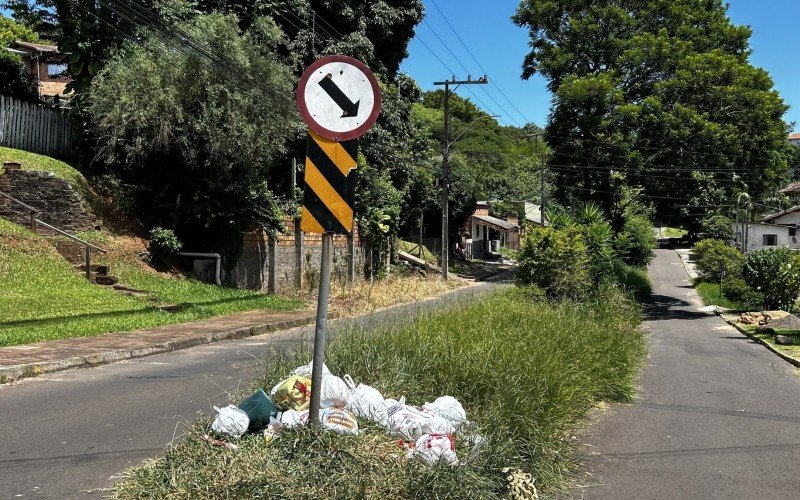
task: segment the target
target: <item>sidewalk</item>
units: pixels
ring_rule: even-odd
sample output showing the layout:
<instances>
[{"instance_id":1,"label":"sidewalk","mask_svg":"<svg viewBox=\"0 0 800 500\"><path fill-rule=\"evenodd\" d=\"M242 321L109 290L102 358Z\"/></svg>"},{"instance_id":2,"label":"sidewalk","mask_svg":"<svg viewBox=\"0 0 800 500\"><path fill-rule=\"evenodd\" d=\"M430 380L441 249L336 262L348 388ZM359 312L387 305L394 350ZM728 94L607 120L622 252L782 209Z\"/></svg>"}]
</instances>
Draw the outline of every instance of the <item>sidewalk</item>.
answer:
<instances>
[{"instance_id":1,"label":"sidewalk","mask_svg":"<svg viewBox=\"0 0 800 500\"><path fill-rule=\"evenodd\" d=\"M71 368L96 365L172 351L226 339L235 339L305 325L313 322L315 318L314 310L295 311L253 311L196 321L128 332L60 340L0 348L0 384L17 379Z\"/></svg>"}]
</instances>

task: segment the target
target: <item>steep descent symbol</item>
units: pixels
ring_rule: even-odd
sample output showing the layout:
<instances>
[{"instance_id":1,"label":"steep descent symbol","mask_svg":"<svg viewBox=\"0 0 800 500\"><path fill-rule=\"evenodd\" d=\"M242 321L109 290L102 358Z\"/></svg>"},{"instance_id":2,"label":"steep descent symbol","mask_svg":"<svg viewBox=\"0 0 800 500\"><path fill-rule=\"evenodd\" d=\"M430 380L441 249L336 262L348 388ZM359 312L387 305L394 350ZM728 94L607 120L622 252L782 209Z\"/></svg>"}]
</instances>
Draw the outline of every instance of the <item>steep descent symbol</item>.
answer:
<instances>
[{"instance_id":1,"label":"steep descent symbol","mask_svg":"<svg viewBox=\"0 0 800 500\"><path fill-rule=\"evenodd\" d=\"M333 80L332 75L328 74L318 82L319 84L331 98L343 111L341 118L357 117L360 101L360 100L353 103L347 96L338 86Z\"/></svg>"}]
</instances>

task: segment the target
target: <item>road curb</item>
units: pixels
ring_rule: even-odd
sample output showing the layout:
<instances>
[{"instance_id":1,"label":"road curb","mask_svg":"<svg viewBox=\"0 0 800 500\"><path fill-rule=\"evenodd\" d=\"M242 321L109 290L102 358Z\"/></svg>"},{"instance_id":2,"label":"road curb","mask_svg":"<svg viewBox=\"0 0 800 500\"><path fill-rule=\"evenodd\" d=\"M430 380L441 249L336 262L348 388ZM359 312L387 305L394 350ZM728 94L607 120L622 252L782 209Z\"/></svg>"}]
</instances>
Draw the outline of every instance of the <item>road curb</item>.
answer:
<instances>
[{"instance_id":1,"label":"road curb","mask_svg":"<svg viewBox=\"0 0 800 500\"><path fill-rule=\"evenodd\" d=\"M227 331L201 335L129 349L117 350L95 353L89 355L71 357L54 361L5 366L0 367L0 385L25 378L76 368L88 368L120 361L127 359L134 359L188 348L224 340L237 339L313 324L315 320L314 315L308 317L275 322Z\"/></svg>"},{"instance_id":2,"label":"road curb","mask_svg":"<svg viewBox=\"0 0 800 500\"><path fill-rule=\"evenodd\" d=\"M764 346L769 350L784 360L795 366L800 368L800 360L781 352L769 343L742 328L737 324L728 320L721 313L717 313L720 318L740 332L752 340Z\"/></svg>"}]
</instances>

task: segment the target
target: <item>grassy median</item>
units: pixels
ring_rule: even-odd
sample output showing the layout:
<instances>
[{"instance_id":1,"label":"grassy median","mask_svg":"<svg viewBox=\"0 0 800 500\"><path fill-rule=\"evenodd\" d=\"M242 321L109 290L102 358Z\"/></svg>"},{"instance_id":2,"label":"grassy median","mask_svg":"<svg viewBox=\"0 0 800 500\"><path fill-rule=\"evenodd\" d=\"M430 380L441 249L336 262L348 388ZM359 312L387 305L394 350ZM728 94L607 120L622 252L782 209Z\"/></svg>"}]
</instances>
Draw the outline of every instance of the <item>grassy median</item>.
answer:
<instances>
[{"instance_id":1,"label":"grassy median","mask_svg":"<svg viewBox=\"0 0 800 500\"><path fill-rule=\"evenodd\" d=\"M564 485L574 467L572 434L581 424L589 409L600 401L624 401L633 394L633 378L645 353L645 341L639 329L639 309L615 290L608 290L601 299L587 304L547 302L522 289L512 288L484 298L420 317L405 325L388 325L381 332L353 331L340 335L329 344L328 365L335 374L351 374L355 380L375 386L387 397L406 396L408 404L421 404L445 393L458 398L487 441L477 457L462 467L429 467L406 461L396 443L380 429L368 426L359 437L346 437L309 430L288 431L267 445L260 436L244 438L238 451L214 448L199 439L208 421L199 422L189 434L163 456L127 471L115 491L117 498L498 498L506 493L505 467L516 467L534 475L541 490L552 492ZM307 351L296 355L266 360L264 377L257 385L269 388L292 368L308 361ZM467 446L457 443L461 458L466 458Z\"/></svg>"}]
</instances>

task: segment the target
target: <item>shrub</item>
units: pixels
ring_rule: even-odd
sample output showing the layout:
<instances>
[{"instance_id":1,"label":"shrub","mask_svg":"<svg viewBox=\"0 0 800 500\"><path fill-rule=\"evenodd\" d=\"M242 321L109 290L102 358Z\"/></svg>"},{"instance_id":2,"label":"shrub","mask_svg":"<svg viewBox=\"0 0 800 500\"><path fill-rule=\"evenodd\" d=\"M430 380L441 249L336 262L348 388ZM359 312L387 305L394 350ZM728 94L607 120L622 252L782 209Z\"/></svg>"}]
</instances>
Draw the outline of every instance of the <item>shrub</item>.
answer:
<instances>
[{"instance_id":1,"label":"shrub","mask_svg":"<svg viewBox=\"0 0 800 500\"><path fill-rule=\"evenodd\" d=\"M612 246L612 242L613 234L609 223L603 220L598 220L586 226L581 226L583 233L589 259L589 269L593 285L597 287L611 279L614 272L613 266L616 256Z\"/></svg>"},{"instance_id":2,"label":"shrub","mask_svg":"<svg viewBox=\"0 0 800 500\"><path fill-rule=\"evenodd\" d=\"M656 241L650 220L643 215L632 215L626 219L621 232L617 234L614 242L614 246L617 252L626 264L642 267L648 265L652 259Z\"/></svg>"},{"instance_id":3,"label":"shrub","mask_svg":"<svg viewBox=\"0 0 800 500\"><path fill-rule=\"evenodd\" d=\"M154 227L149 234L150 238L149 249L152 255L165 255L177 253L181 250L182 244L175 234L172 230L159 227Z\"/></svg>"},{"instance_id":4,"label":"shrub","mask_svg":"<svg viewBox=\"0 0 800 500\"><path fill-rule=\"evenodd\" d=\"M733 221L728 217L721 215L714 215L702 221L701 229L705 238L722 240L729 243L733 238Z\"/></svg>"},{"instance_id":5,"label":"shrub","mask_svg":"<svg viewBox=\"0 0 800 500\"><path fill-rule=\"evenodd\" d=\"M743 269L743 277L747 284L753 289L763 294L763 305L765 309L779 309L791 310L800 292L800 256L787 248L782 248L757 250L747 255Z\"/></svg>"},{"instance_id":6,"label":"shrub","mask_svg":"<svg viewBox=\"0 0 800 500\"><path fill-rule=\"evenodd\" d=\"M739 278L742 276L742 268L745 258L741 252L724 241L716 239L704 239L697 243L693 250L695 257L695 264L701 279L708 281L719 282L724 278L726 279Z\"/></svg>"},{"instance_id":7,"label":"shrub","mask_svg":"<svg viewBox=\"0 0 800 500\"><path fill-rule=\"evenodd\" d=\"M725 298L740 305L742 309L759 309L763 303L763 295L752 289L741 277L735 277L730 279L723 279L721 286L721 291Z\"/></svg>"},{"instance_id":8,"label":"shrub","mask_svg":"<svg viewBox=\"0 0 800 500\"><path fill-rule=\"evenodd\" d=\"M616 281L619 287L626 293L632 295L637 301L643 301L652 294L652 284L650 280L646 268L631 266L621 262L614 263L614 272Z\"/></svg>"},{"instance_id":9,"label":"shrub","mask_svg":"<svg viewBox=\"0 0 800 500\"><path fill-rule=\"evenodd\" d=\"M542 288L549 298L561 298L566 297L576 299L582 297L588 292L591 278L588 251L581 228L576 226L569 226L562 229L555 229L551 227L536 227L524 238L519 260L518 282L523 285L536 285Z\"/></svg>"}]
</instances>

